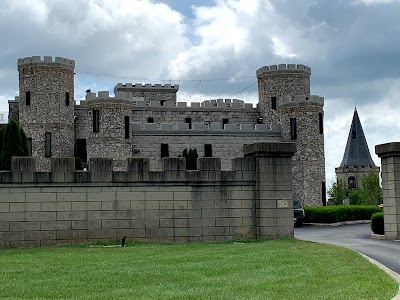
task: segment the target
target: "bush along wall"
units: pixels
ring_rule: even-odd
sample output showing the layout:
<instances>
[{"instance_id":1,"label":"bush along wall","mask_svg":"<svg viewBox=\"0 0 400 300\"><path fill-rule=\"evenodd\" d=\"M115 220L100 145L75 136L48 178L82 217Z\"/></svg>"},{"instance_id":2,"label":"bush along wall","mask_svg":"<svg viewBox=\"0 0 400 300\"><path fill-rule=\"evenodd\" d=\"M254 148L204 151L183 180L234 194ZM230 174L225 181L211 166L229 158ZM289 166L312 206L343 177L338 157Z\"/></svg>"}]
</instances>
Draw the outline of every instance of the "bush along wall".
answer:
<instances>
[{"instance_id":1,"label":"bush along wall","mask_svg":"<svg viewBox=\"0 0 400 300\"><path fill-rule=\"evenodd\" d=\"M332 223L348 221L365 220L370 220L372 215L375 213L382 212L382 209L377 206L357 205L348 205L344 206L340 205L340 206L313 207L305 207L305 218L304 222L309 223Z\"/></svg>"},{"instance_id":2,"label":"bush along wall","mask_svg":"<svg viewBox=\"0 0 400 300\"><path fill-rule=\"evenodd\" d=\"M373 232L373 233L377 234L384 235L384 214L383 212L380 212L373 214L371 218L371 228Z\"/></svg>"}]
</instances>

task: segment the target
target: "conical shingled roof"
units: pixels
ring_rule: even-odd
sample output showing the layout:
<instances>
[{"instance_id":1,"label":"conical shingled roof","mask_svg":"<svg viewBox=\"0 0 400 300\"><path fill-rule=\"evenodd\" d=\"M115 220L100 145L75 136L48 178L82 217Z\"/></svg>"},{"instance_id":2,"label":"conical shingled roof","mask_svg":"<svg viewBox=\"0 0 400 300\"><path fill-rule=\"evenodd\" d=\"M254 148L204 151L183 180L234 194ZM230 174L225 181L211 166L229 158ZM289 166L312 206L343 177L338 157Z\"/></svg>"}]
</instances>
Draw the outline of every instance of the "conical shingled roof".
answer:
<instances>
[{"instance_id":1,"label":"conical shingled roof","mask_svg":"<svg viewBox=\"0 0 400 300\"><path fill-rule=\"evenodd\" d=\"M340 167L359 166L369 166L376 167L371 157L370 153L363 130L360 121L358 114L356 109L355 109L351 126L344 155Z\"/></svg>"}]
</instances>

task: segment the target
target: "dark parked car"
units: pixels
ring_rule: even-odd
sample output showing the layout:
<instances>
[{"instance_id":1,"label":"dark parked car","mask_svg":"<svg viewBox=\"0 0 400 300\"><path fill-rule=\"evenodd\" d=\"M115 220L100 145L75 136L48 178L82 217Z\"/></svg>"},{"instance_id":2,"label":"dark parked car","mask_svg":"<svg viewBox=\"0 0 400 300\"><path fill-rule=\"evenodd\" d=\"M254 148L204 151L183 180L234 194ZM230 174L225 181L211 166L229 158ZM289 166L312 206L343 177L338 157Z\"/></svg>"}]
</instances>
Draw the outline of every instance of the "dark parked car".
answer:
<instances>
[{"instance_id":1,"label":"dark parked car","mask_svg":"<svg viewBox=\"0 0 400 300\"><path fill-rule=\"evenodd\" d=\"M293 206L294 218L294 222L295 226L302 226L304 217L305 217L305 214L301 201L297 199L293 199Z\"/></svg>"}]
</instances>

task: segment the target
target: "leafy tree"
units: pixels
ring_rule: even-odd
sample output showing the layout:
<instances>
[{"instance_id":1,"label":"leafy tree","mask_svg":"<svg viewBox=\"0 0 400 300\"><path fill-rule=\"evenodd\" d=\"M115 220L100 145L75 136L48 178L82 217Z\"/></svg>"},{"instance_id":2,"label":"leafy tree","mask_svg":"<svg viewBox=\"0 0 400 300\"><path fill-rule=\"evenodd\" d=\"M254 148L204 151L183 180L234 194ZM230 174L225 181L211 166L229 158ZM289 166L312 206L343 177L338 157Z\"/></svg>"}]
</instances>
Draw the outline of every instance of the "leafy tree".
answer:
<instances>
[{"instance_id":1,"label":"leafy tree","mask_svg":"<svg viewBox=\"0 0 400 300\"><path fill-rule=\"evenodd\" d=\"M2 151L0 157L0 166L2 170L11 170L11 156L24 156L24 152L22 140L21 135L18 124L15 120L11 120L7 125L4 132L3 137L3 142ZM27 143L26 136L25 137L25 143Z\"/></svg>"},{"instance_id":2,"label":"leafy tree","mask_svg":"<svg viewBox=\"0 0 400 300\"><path fill-rule=\"evenodd\" d=\"M351 189L349 193L349 204L352 205L358 205L362 204L362 194L360 189Z\"/></svg>"},{"instance_id":3,"label":"leafy tree","mask_svg":"<svg viewBox=\"0 0 400 300\"><path fill-rule=\"evenodd\" d=\"M21 127L19 127L19 131L21 138L21 144L23 151L23 156L30 156L30 153L28 144L28 140L23 128Z\"/></svg>"},{"instance_id":4,"label":"leafy tree","mask_svg":"<svg viewBox=\"0 0 400 300\"><path fill-rule=\"evenodd\" d=\"M197 162L198 154L196 148L189 148L189 150L185 148L182 154L182 157L186 158L186 169L189 170L196 170L197 168Z\"/></svg>"},{"instance_id":5,"label":"leafy tree","mask_svg":"<svg viewBox=\"0 0 400 300\"><path fill-rule=\"evenodd\" d=\"M348 190L348 189L345 182L342 179L336 178L336 182L333 183L331 187L328 191L329 197L330 195L330 200L332 200L335 206L336 205L342 205L345 198L347 194Z\"/></svg>"},{"instance_id":6,"label":"leafy tree","mask_svg":"<svg viewBox=\"0 0 400 300\"><path fill-rule=\"evenodd\" d=\"M377 205L381 203L382 199L382 191L379 182L379 176L372 170L371 169L368 173L361 178L361 189L360 187L361 195L361 204L368 205Z\"/></svg>"},{"instance_id":7,"label":"leafy tree","mask_svg":"<svg viewBox=\"0 0 400 300\"><path fill-rule=\"evenodd\" d=\"M6 126L5 124L5 126L1 126L0 129L0 153L1 153L3 146L3 138Z\"/></svg>"}]
</instances>

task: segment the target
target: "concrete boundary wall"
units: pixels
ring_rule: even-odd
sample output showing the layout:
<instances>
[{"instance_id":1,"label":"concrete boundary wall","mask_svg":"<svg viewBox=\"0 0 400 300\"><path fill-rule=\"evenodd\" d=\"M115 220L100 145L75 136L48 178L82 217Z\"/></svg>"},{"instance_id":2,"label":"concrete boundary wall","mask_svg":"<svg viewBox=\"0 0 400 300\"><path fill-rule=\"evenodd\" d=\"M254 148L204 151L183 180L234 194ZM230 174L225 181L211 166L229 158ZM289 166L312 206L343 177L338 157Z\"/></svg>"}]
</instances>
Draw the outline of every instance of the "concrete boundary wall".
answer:
<instances>
[{"instance_id":1,"label":"concrete boundary wall","mask_svg":"<svg viewBox=\"0 0 400 300\"><path fill-rule=\"evenodd\" d=\"M382 183L384 211L384 224L385 236L387 239L398 240L400 239L400 142L394 142L392 143L383 144L375 146L375 152L381 159Z\"/></svg>"},{"instance_id":2,"label":"concrete boundary wall","mask_svg":"<svg viewBox=\"0 0 400 300\"><path fill-rule=\"evenodd\" d=\"M128 240L166 242L191 242L224 241L234 237L263 238L293 237L293 220L291 182L291 157L295 150L295 143L250 144L245 150L246 157L232 160L233 171L225 172L221 170L221 160L216 158L206 158L198 159L197 171L186 171L186 161L182 158L163 158L163 172L149 172L149 161L145 159L129 159L127 172L112 172L112 160L99 158L91 160L89 164L90 171L82 173L74 171L72 158L52 158L52 172L35 172L35 160L31 158L13 158L11 172L2 172L0 182L0 247L25 247L88 242L121 240L125 235ZM83 180L80 174L89 174L90 181ZM4 182L4 178L11 178L11 182Z\"/></svg>"}]
</instances>

